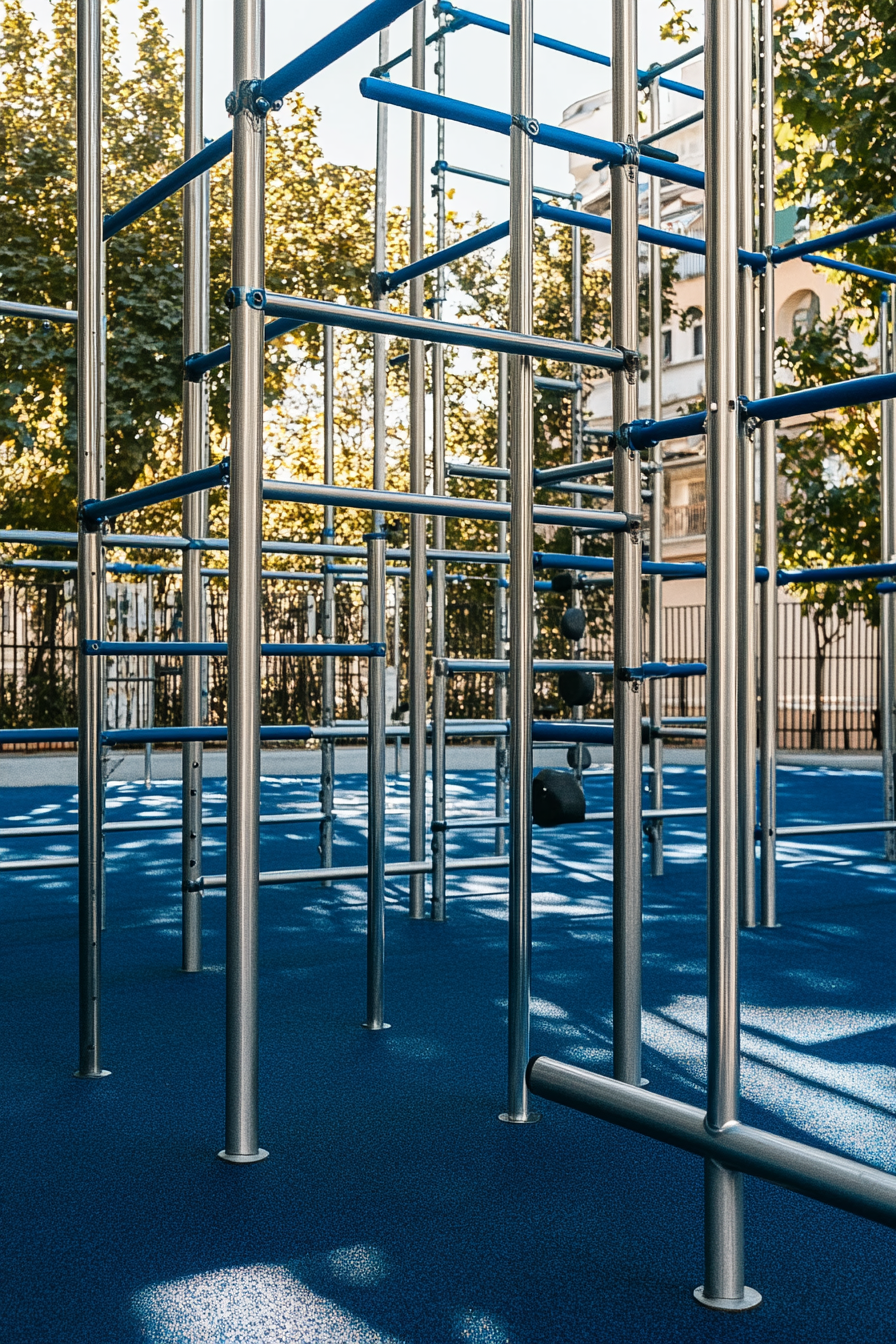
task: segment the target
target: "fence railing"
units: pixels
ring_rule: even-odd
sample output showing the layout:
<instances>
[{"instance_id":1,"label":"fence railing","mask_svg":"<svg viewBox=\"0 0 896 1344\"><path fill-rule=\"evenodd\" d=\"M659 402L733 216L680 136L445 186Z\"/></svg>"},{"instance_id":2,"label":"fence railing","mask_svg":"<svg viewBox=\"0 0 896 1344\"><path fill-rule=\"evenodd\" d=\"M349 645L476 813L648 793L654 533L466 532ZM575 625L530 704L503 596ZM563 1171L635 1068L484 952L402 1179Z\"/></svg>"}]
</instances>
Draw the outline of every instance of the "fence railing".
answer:
<instances>
[{"instance_id":1,"label":"fence railing","mask_svg":"<svg viewBox=\"0 0 896 1344\"><path fill-rule=\"evenodd\" d=\"M778 739L781 748L879 750L879 633L858 610L845 622L820 611L782 602L779 608L779 672ZM0 585L0 727L72 726L77 721L75 587L72 580L42 585L17 579ZM181 660L140 655L139 640L180 638L181 598L178 578L161 577L108 584L107 637L135 641L133 656L106 660L106 716L108 727L174 726L181 722ZM262 721L268 723L313 723L320 719L321 665L317 659L262 659ZM461 589L449 589L446 617L447 645L454 656L493 657L493 586L480 580ZM314 638L320 585L269 581L263 590L262 637L265 642L298 642ZM705 659L705 608L692 604L664 609L664 657L672 663ZM580 652L589 658L612 659L612 590L598 587L580 595L588 627ZM447 699L449 716L488 717L495 711L495 677L470 672L450 679ZM558 630L567 595L551 592L538 597L536 656L558 658L572 653ZM337 717L363 717L367 667L361 660L336 660ZM366 638L364 591L360 585L341 585L337 593L336 640L357 643ZM694 676L663 682L664 716L699 716L705 714L705 680ZM207 721L226 723L227 660L215 657L207 661ZM569 713L559 696L556 675L538 675L535 686L535 714L541 718L564 717ZM213 580L207 590L209 639L226 640L226 587ZM612 716L613 681L599 676L588 717ZM407 603L401 612L401 649L407 649ZM387 644L391 651L394 619L391 605ZM406 684L399 678L398 700L406 699ZM683 506L694 516L704 505Z\"/></svg>"},{"instance_id":2,"label":"fence railing","mask_svg":"<svg viewBox=\"0 0 896 1344\"><path fill-rule=\"evenodd\" d=\"M676 539L701 536L705 534L706 518L706 506L704 502L693 504L666 506L664 510L664 535L669 539Z\"/></svg>"}]
</instances>

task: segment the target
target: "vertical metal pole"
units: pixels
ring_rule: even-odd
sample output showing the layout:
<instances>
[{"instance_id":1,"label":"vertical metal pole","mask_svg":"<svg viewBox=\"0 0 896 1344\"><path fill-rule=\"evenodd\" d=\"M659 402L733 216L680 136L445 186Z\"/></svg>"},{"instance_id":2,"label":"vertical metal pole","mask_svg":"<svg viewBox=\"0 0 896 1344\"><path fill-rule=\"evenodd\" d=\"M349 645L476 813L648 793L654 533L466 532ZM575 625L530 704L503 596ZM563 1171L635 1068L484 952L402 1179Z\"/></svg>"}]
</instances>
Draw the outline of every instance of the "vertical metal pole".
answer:
<instances>
[{"instance_id":1,"label":"vertical metal pole","mask_svg":"<svg viewBox=\"0 0 896 1344\"><path fill-rule=\"evenodd\" d=\"M185 972L198 972L202 966L202 932L203 744L184 743L182 749L182 967ZM183 188L183 259L184 269L183 330L184 357L209 350L209 178L207 174ZM203 114L203 0L185 0L185 81L184 85L185 157L190 158L204 147ZM207 379L199 383L183 380L183 469L185 473L206 468L209 459ZM206 591L201 573L202 551L196 547L182 553L183 639L199 643L206 635L205 604ZM183 662L182 682L184 726L201 726L203 719L203 659L189 656ZM204 492L186 497L182 505L183 535L194 540L207 535L208 495Z\"/></svg>"},{"instance_id":2,"label":"vertical metal pole","mask_svg":"<svg viewBox=\"0 0 896 1344\"><path fill-rule=\"evenodd\" d=\"M737 757L731 729L736 711L738 629L734 617L737 592L737 454L738 450L737 319L737 179L736 134L737 86L730 73L736 69L737 35L734 7L715 0L706 8L705 29L706 102L705 109L707 283L706 330L707 466L707 635L707 1000L707 1127L716 1132L739 1118L739 1065ZM705 1164L705 1279L694 1295L703 1304L725 1310L741 1310L758 1304L759 1295L745 1288L743 1278L743 1177L708 1159Z\"/></svg>"},{"instance_id":3,"label":"vertical metal pole","mask_svg":"<svg viewBox=\"0 0 896 1344\"><path fill-rule=\"evenodd\" d=\"M102 0L77 0L77 224L78 320L77 332L78 502L103 496L104 422L103 342L102 143ZM104 574L100 531L87 532L79 520L78 575L78 684L79 718L78 769L79 805L78 933L79 945L79 1062L75 1077L86 1078L109 1076L101 1066L100 1032L101 932L104 878L103 827L104 794L100 748L103 660L82 655L83 641L103 638Z\"/></svg>"},{"instance_id":4,"label":"vertical metal pole","mask_svg":"<svg viewBox=\"0 0 896 1344\"><path fill-rule=\"evenodd\" d=\"M228 631L227 967L226 976L226 1147L219 1155L231 1162L256 1162L268 1155L258 1144L258 903L260 776L260 617L263 435L262 430L264 369L263 312L248 302L245 296L264 287L265 119L255 113L252 82L263 78L264 0L234 0L234 83L237 99L233 128L233 217L231 282L239 300L231 313L231 461Z\"/></svg>"},{"instance_id":5,"label":"vertical metal pole","mask_svg":"<svg viewBox=\"0 0 896 1344\"><path fill-rule=\"evenodd\" d=\"M155 673L155 658L151 655L146 659L147 669L147 721L146 726L150 728L154 727ZM155 625L154 580L152 575L146 575L146 636L148 641L154 639ZM144 784L147 789L152 785L152 743L147 741L144 745Z\"/></svg>"},{"instance_id":6,"label":"vertical metal pole","mask_svg":"<svg viewBox=\"0 0 896 1344\"><path fill-rule=\"evenodd\" d=\"M386 768L385 721L385 657L370 657L368 662L368 849L367 1002L366 1027L371 1030L384 1030L389 1024L384 1021L385 860L385 772ZM366 537L368 552L369 642L385 646L385 558L386 538L384 533L371 533Z\"/></svg>"},{"instance_id":7,"label":"vertical metal pole","mask_svg":"<svg viewBox=\"0 0 896 1344\"><path fill-rule=\"evenodd\" d=\"M321 780L319 797L321 812L319 852L322 868L333 867L333 823L335 744L331 738L321 741ZM325 484L334 484L334 385L335 373L333 328L327 325L323 329L324 353L323 461ZM321 632L324 642L331 642L335 636L335 581L329 566L325 560L321 617ZM321 724L331 727L335 717L335 660L329 656L322 659ZM328 505L324 510L323 543L332 544L335 534L335 509Z\"/></svg>"},{"instance_id":8,"label":"vertical metal pole","mask_svg":"<svg viewBox=\"0 0 896 1344\"><path fill-rule=\"evenodd\" d=\"M532 358L514 356L510 362L511 526L509 715L510 745L509 990L508 1001L508 1103L501 1118L512 1123L528 1123L540 1117L530 1110L525 1075L529 1053L531 956L531 781L532 777L533 621L532 540L534 437ZM510 213L510 329L527 334L532 332L533 308L532 126L533 110L533 0L512 0L510 23L511 53Z\"/></svg>"},{"instance_id":9,"label":"vertical metal pole","mask_svg":"<svg viewBox=\"0 0 896 1344\"><path fill-rule=\"evenodd\" d=\"M881 608L880 635L881 659L880 694L880 729L883 789L883 815L885 820L896 819L896 711L896 621L894 617L894 594L883 593L880 597ZM881 559L888 562L896 556L896 426L894 422L894 402L890 400L881 403L881 457L880 478L881 500ZM893 365L890 347L890 289L881 293L880 312L880 372L891 372ZM885 833L885 857L891 861L896 858L896 834L890 831Z\"/></svg>"},{"instance_id":10,"label":"vertical metal pole","mask_svg":"<svg viewBox=\"0 0 896 1344\"><path fill-rule=\"evenodd\" d=\"M380 102L377 106L377 126L375 186L374 249L374 273L386 270L387 218L388 108L387 104ZM385 467L386 457L387 338L380 335L373 335L374 372L373 434L374 438L373 489L384 490L386 475ZM378 59L381 66L389 60L389 29L383 29L379 35ZM388 307L388 298L378 293L374 305L381 310ZM382 530L383 518L379 513L374 513L375 530Z\"/></svg>"},{"instance_id":11,"label":"vertical metal pole","mask_svg":"<svg viewBox=\"0 0 896 1344\"><path fill-rule=\"evenodd\" d=\"M396 712L395 716L396 724L398 720L397 707L400 702L401 668L401 599L402 589L401 578L397 575L393 579L394 601L393 647L393 664L395 675ZM394 771L397 776L401 774L401 737L396 734L394 741Z\"/></svg>"},{"instance_id":12,"label":"vertical metal pole","mask_svg":"<svg viewBox=\"0 0 896 1344\"><path fill-rule=\"evenodd\" d=\"M633 1085L641 1085L641 805L642 801L641 682L622 680L621 669L642 665L641 540L639 531L614 534L614 657L615 661L613 775L614 780L613 999L614 1077ZM631 163L612 168L611 189L612 342L614 346L634 353L638 348L638 296L637 37L635 0L613 0L612 107L614 140L630 145ZM641 512L639 454L631 450L623 434L617 434L614 452L614 509L635 515ZM613 418L617 431L638 417L638 371L627 369L613 374Z\"/></svg>"},{"instance_id":13,"label":"vertical metal pole","mask_svg":"<svg viewBox=\"0 0 896 1344\"><path fill-rule=\"evenodd\" d=\"M498 353L497 447L496 464L505 469L508 463L508 355ZM495 569L494 620L494 658L501 659L506 658L507 609L506 566L500 563ZM508 747L506 737L497 737L495 741L495 815L501 817L505 816L507 804ZM494 678L495 718L500 721L507 719L507 675L499 672ZM502 856L505 852L506 833L504 827L495 827L494 853ZM497 526L497 548L499 553L505 553L507 544L507 523L499 522ZM497 500L504 502L507 496L506 481L497 481Z\"/></svg>"},{"instance_id":14,"label":"vertical metal pole","mask_svg":"<svg viewBox=\"0 0 896 1344\"><path fill-rule=\"evenodd\" d=\"M571 336L573 341L582 342L582 231L578 228L572 228L571 234ZM582 431L582 390L572 391L570 402L572 462L577 463L582 461L583 436ZM583 762L583 743L578 742L573 749L575 776L581 781ZM581 536L573 529L572 538L572 554L581 555ZM575 585L570 595L570 607L581 607L580 590ZM571 378L581 386L582 374L582 365L571 366ZM584 721L584 706L578 705L573 708L573 719ZM578 491L572 494L572 506L580 509L582 496ZM570 645L570 657L579 657L579 644Z\"/></svg>"},{"instance_id":15,"label":"vertical metal pole","mask_svg":"<svg viewBox=\"0 0 896 1344\"><path fill-rule=\"evenodd\" d=\"M434 676L432 685L432 861L431 913L434 920L444 920L446 913L446 834L444 827L446 812L446 752L445 727L447 686L445 676ZM432 348L432 397L433 419L432 458L432 488L435 495L445 494L445 383L444 346L436 343ZM446 595L445 562L435 559L432 563L432 611L431 644L433 664L446 655ZM445 174L439 166L436 179L436 250L445 248L446 216ZM440 267L435 274L435 301L432 317L441 320L445 295L445 271ZM439 95L445 94L445 43L443 35L439 40L436 69ZM434 517L432 523L434 549L445 549L446 523L444 517ZM442 164L445 154L445 122L440 118L437 122L437 163ZM439 27L444 28L444 16L439 15Z\"/></svg>"},{"instance_id":16,"label":"vertical metal pole","mask_svg":"<svg viewBox=\"0 0 896 1344\"><path fill-rule=\"evenodd\" d=\"M738 540L737 633L738 881L740 922L743 927L756 926L755 876L756 776L756 639L755 445L753 433L747 432L741 418L737 451L738 491ZM753 95L753 51L752 0L737 0L737 246L754 250ZM743 265L738 271L738 390L749 398L755 397L755 294L752 268Z\"/></svg>"},{"instance_id":17,"label":"vertical metal pole","mask_svg":"<svg viewBox=\"0 0 896 1344\"><path fill-rule=\"evenodd\" d=\"M426 721L427 679L426 662L427 566L426 547L427 521L424 515L412 515L409 520L410 545L408 678L409 682L409 856L412 861L425 859ZM425 493L425 349L423 341L411 341L409 355L410 435L410 490L415 493ZM424 253L424 115L412 112L411 129L410 262L421 259ZM413 9L412 86L425 88L425 5L420 3ZM412 919L424 918L425 880L421 872L409 876L409 912ZM409 310L412 315L424 315L424 283L422 275L409 283Z\"/></svg>"},{"instance_id":18,"label":"vertical metal pole","mask_svg":"<svg viewBox=\"0 0 896 1344\"><path fill-rule=\"evenodd\" d=\"M778 589L775 581L778 565L777 530L777 438L775 421L765 421L759 429L760 477L760 563L769 570L770 580L759 588L760 655L759 792L760 832L760 917L763 928L776 926L776 770L778 699ZM758 126L759 245L768 255L775 242L774 62L774 0L759 0L758 23ZM775 268L769 264L759 276L759 397L769 397L775 394Z\"/></svg>"},{"instance_id":19,"label":"vertical metal pole","mask_svg":"<svg viewBox=\"0 0 896 1344\"><path fill-rule=\"evenodd\" d=\"M662 280L661 253L659 247L649 247L649 313L650 416L655 420L662 419ZM651 495L650 510L650 560L660 562L663 556L664 493L663 444L652 447L650 460L654 470L650 476ZM663 578L655 573L649 580L649 655L652 662L663 660ZM664 742L654 731L651 735L649 754L651 768L650 796L652 809L663 809ZM663 819L658 818L650 822L651 872L655 878L664 874ZM660 730L662 723L664 682L659 678L648 683L649 717L652 730ZM649 179L649 215L651 227L659 229L661 225L661 180L654 176ZM654 78L650 86L651 133L659 131L661 120L659 80Z\"/></svg>"}]
</instances>

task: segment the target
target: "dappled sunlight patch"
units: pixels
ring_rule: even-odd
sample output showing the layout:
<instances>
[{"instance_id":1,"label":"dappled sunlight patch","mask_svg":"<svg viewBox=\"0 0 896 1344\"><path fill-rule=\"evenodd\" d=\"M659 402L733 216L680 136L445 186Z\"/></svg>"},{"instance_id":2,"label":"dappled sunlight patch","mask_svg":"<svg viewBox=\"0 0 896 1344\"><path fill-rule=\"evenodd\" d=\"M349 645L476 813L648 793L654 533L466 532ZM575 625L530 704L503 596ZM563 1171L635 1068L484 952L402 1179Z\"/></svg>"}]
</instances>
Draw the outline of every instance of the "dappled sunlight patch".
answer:
<instances>
[{"instance_id":1,"label":"dappled sunlight patch","mask_svg":"<svg viewBox=\"0 0 896 1344\"><path fill-rule=\"evenodd\" d=\"M488 1312L468 1308L456 1311L453 1316L451 1338L464 1344L512 1344L512 1336L508 1327L501 1317Z\"/></svg>"},{"instance_id":2,"label":"dappled sunlight patch","mask_svg":"<svg viewBox=\"0 0 896 1344\"><path fill-rule=\"evenodd\" d=\"M287 1265L256 1264L230 1267L160 1283L140 1290L132 1300L132 1309L148 1344L371 1344L404 1344L397 1336L385 1334L309 1286ZM349 1266L349 1260L337 1260L337 1265ZM343 1250L332 1253L338 1257L344 1254Z\"/></svg>"}]
</instances>

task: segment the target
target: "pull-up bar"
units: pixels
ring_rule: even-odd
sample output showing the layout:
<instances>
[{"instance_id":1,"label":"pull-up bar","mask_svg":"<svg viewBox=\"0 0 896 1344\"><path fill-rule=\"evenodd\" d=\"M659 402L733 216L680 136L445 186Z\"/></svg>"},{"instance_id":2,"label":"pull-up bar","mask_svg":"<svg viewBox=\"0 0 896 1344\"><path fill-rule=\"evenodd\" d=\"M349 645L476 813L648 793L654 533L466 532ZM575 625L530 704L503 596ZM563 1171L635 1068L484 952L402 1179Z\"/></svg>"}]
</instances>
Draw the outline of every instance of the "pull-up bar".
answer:
<instances>
[{"instance_id":1,"label":"pull-up bar","mask_svg":"<svg viewBox=\"0 0 896 1344\"><path fill-rule=\"evenodd\" d=\"M457 8L448 0L439 0L435 8L436 13L449 16L454 22L442 31L459 31L467 25L477 27L509 36L510 28L508 24L467 10ZM612 65L610 57L535 32L533 36L534 44L555 51L607 67ZM658 78L661 86L694 98L704 99L704 92L697 87L664 78L658 72L638 70L639 86L645 87ZM663 70L681 64L693 57L695 53L689 52L676 60Z\"/></svg>"},{"instance_id":2,"label":"pull-up bar","mask_svg":"<svg viewBox=\"0 0 896 1344\"><path fill-rule=\"evenodd\" d=\"M815 567L791 570L779 569L777 573L777 586L786 586L793 583L810 582L834 582L842 580L861 579L896 575L896 561L855 565L824 567ZM878 584L877 591L881 591L883 586Z\"/></svg>"},{"instance_id":3,"label":"pull-up bar","mask_svg":"<svg viewBox=\"0 0 896 1344\"><path fill-rule=\"evenodd\" d=\"M161 502L183 498L229 482L229 459L225 458L214 466L166 480L134 491L114 496L104 500L88 500L82 503L79 509L79 515L87 531L96 531L102 521L122 515Z\"/></svg>"},{"instance_id":4,"label":"pull-up bar","mask_svg":"<svg viewBox=\"0 0 896 1344\"><path fill-rule=\"evenodd\" d=\"M28 304L5 300L0 300L0 316L13 317L59 323L76 323L78 319L77 311L69 309L48 306Z\"/></svg>"},{"instance_id":5,"label":"pull-up bar","mask_svg":"<svg viewBox=\"0 0 896 1344\"><path fill-rule=\"evenodd\" d=\"M231 346L227 343L213 351L203 354L193 354L184 359L184 372L188 381L199 382L206 372L230 362ZM302 321L279 319L266 324L264 330L264 341L267 343L278 338L303 325Z\"/></svg>"},{"instance_id":6,"label":"pull-up bar","mask_svg":"<svg viewBox=\"0 0 896 1344\"><path fill-rule=\"evenodd\" d=\"M814 252L825 251L839 247L849 242L872 236L896 228L896 212L894 212L836 232L832 234L810 239L781 248L772 249L771 257L773 264L778 265L785 261L801 257Z\"/></svg>"},{"instance_id":7,"label":"pull-up bar","mask_svg":"<svg viewBox=\"0 0 896 1344\"><path fill-rule=\"evenodd\" d=\"M254 290L246 297L253 307L262 308L271 315L414 340L476 348L616 370L638 368L637 353L490 328L445 322L379 310L276 294L267 294L262 290Z\"/></svg>"},{"instance_id":8,"label":"pull-up bar","mask_svg":"<svg viewBox=\"0 0 896 1344\"><path fill-rule=\"evenodd\" d=\"M390 81L367 78L360 80L360 92L365 98L509 136L512 122L510 114L453 99L414 88L392 85ZM584 135L532 120L526 125L533 143L593 158L601 158L615 166L633 163L631 146ZM700 189L704 189L704 174L700 171L643 154L634 156L642 172Z\"/></svg>"},{"instance_id":9,"label":"pull-up bar","mask_svg":"<svg viewBox=\"0 0 896 1344\"><path fill-rule=\"evenodd\" d=\"M177 640L161 641L106 641L84 640L81 645L84 656L153 655L178 657L197 656L227 656L230 648L226 642L188 641ZM261 643L260 648L263 656L330 657L354 657L365 658L386 657L385 644L373 643L351 644L333 643Z\"/></svg>"},{"instance_id":10,"label":"pull-up bar","mask_svg":"<svg viewBox=\"0 0 896 1344\"><path fill-rule=\"evenodd\" d=\"M544 219L578 228L584 228L609 236L613 232L610 218L593 215L585 211L574 211L537 201L532 204L535 216ZM689 254L706 256L705 240L656 229L645 225L639 225L638 230L639 241ZM765 254L738 248L738 260L741 265L749 266L757 271L765 269L767 262Z\"/></svg>"},{"instance_id":11,"label":"pull-up bar","mask_svg":"<svg viewBox=\"0 0 896 1344\"><path fill-rule=\"evenodd\" d=\"M840 260L827 258L814 254L805 254L800 258L804 263L858 275L877 280L889 285L896 284L896 274L889 273L879 270Z\"/></svg>"},{"instance_id":12,"label":"pull-up bar","mask_svg":"<svg viewBox=\"0 0 896 1344\"><path fill-rule=\"evenodd\" d=\"M415 0L376 0L259 84L255 93L255 108L259 115L264 115L288 94L356 47L389 26L399 17L414 7ZM229 131L103 221L103 237L105 241L228 157L232 150L233 132Z\"/></svg>"},{"instance_id":13,"label":"pull-up bar","mask_svg":"<svg viewBox=\"0 0 896 1344\"><path fill-rule=\"evenodd\" d=\"M449 164L443 160L439 160L430 171L435 175L440 171L479 180L506 187L510 186L509 179ZM577 202L582 200L581 194L576 192L569 192L534 186L532 188L534 194Z\"/></svg>"}]
</instances>

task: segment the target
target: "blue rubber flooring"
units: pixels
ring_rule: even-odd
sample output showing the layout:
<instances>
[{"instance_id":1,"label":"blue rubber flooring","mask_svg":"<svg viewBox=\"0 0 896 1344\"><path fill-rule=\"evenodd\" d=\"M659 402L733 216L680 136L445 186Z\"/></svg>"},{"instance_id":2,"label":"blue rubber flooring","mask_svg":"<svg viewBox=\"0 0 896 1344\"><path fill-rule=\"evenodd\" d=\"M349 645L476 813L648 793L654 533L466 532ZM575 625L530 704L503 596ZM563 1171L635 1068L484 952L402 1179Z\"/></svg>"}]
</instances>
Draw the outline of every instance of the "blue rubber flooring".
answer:
<instances>
[{"instance_id":1,"label":"blue rubber flooring","mask_svg":"<svg viewBox=\"0 0 896 1344\"><path fill-rule=\"evenodd\" d=\"M506 1017L506 902L503 873L465 873L449 880L449 922L409 922L404 883L390 884L387 920L387 1017L393 1028L374 1037L364 1031L364 886L265 888L261 891L261 1142L272 1154L260 1165L234 1168L215 1159L223 1140L224 895L205 897L205 973L190 977L179 972L179 832L109 838L108 926L103 951L105 1081L76 1081L77 996L75 873L3 874L4 1196L0 1340L45 1344L277 1344L281 1341L381 1344L703 1343L722 1341L891 1344L895 1331L891 1232L757 1181L747 1180L746 1279L765 1296L759 1311L738 1317L706 1312L690 1296L702 1277L702 1164L685 1153L546 1103L540 1125L502 1126ZM894 876L877 835L782 841L779 872L780 929L742 934L744 1120L895 1171L892 1066L896 1001L893 968ZM532 1050L607 1071L610 1057L611 863L609 826L535 832ZM703 820L668 823L666 877L645 879L644 1064L652 1089L702 1105L705 1007L705 864ZM880 774L794 767L780 771L780 822L879 817ZM1 823L74 820L74 791L51 787L0 793ZM336 863L364 861L363 779L339 780ZM108 818L173 815L179 807L178 786L110 785ZM288 825L264 831L263 867L314 865L317 826ZM264 781L263 811L316 805L316 781ZM450 780L450 808L459 813L491 807L490 777L457 773ZM705 777L695 767L668 771L667 805L702 802ZM392 854L401 858L407 779L390 782ZM63 840L5 842L4 858L74 850ZM600 769L586 779L590 809L609 805L613 780ZM491 832L458 836L453 853L490 852ZM223 870L223 831L210 832L206 871ZM223 789L208 788L207 810L223 812Z\"/></svg>"}]
</instances>

